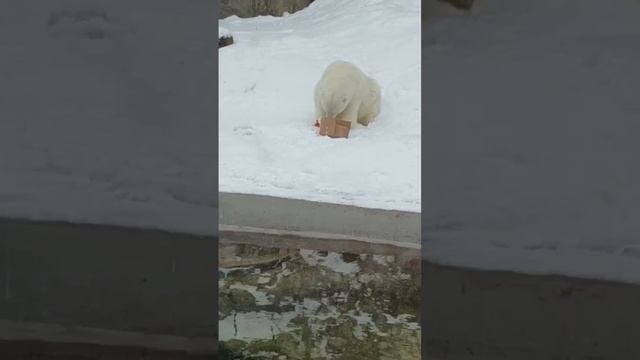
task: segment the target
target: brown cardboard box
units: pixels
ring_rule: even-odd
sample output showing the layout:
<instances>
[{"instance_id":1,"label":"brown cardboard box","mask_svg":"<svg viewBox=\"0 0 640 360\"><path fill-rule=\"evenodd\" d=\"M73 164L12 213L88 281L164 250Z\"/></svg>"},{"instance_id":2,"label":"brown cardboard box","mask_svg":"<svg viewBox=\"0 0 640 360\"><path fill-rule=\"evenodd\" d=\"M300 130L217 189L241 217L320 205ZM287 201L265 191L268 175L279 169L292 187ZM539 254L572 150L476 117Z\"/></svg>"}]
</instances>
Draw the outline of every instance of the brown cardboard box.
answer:
<instances>
[{"instance_id":1,"label":"brown cardboard box","mask_svg":"<svg viewBox=\"0 0 640 360\"><path fill-rule=\"evenodd\" d=\"M348 138L351 126L351 123L347 121L336 119L324 119L324 118L320 120L320 126L319 135L324 136L328 136L332 138Z\"/></svg>"}]
</instances>

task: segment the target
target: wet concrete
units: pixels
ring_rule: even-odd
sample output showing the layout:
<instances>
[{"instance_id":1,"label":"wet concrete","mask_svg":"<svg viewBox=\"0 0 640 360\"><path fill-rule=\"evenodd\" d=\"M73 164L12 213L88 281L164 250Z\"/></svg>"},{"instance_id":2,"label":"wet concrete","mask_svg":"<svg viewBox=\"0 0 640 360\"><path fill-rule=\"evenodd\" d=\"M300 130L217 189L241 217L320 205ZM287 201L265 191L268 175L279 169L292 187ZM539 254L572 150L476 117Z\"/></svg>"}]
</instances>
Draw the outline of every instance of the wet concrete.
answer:
<instances>
[{"instance_id":1,"label":"wet concrete","mask_svg":"<svg viewBox=\"0 0 640 360\"><path fill-rule=\"evenodd\" d=\"M219 231L235 230L244 231L248 228L258 229L258 232L278 232L282 234L304 235L308 238L344 239L349 238L372 242L420 245L421 223L421 213L362 208L350 206L266 196L225 193L219 193Z\"/></svg>"},{"instance_id":2,"label":"wet concrete","mask_svg":"<svg viewBox=\"0 0 640 360\"><path fill-rule=\"evenodd\" d=\"M343 359L416 360L420 358L420 253L412 249L396 249L392 252L388 247L372 246L357 252L345 251L345 247L319 240L295 242L290 239L266 239L260 244L257 238L241 238L230 240L223 238L220 243L219 262L221 267L219 276L220 292L219 308L220 318L220 344L221 358L292 359Z\"/></svg>"}]
</instances>

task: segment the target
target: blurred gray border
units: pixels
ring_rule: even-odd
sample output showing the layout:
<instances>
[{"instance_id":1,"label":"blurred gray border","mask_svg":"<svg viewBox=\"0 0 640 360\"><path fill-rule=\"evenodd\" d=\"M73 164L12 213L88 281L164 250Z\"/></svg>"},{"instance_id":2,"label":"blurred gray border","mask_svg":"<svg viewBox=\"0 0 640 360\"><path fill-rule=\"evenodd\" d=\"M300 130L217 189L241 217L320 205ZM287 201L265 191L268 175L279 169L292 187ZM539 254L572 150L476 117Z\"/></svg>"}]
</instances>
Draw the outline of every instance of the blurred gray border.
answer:
<instances>
[{"instance_id":1,"label":"blurred gray border","mask_svg":"<svg viewBox=\"0 0 640 360\"><path fill-rule=\"evenodd\" d=\"M20 219L0 218L0 339L4 350L11 341L28 340L75 342L82 344L97 344L106 341L116 347L121 340L123 346L137 346L170 350L173 343L177 349L213 355L217 344L217 236L203 237L159 231L87 224L73 224L61 222L31 221ZM201 90L210 93L211 100L210 113L202 114L217 123L218 95L217 22L218 16L218 1L211 1L211 74L202 74L211 80L211 86ZM217 191L217 157L210 162L215 169L216 183L211 184L211 191ZM211 145L218 152L218 132L211 134ZM217 211L211 211L211 221L217 223Z\"/></svg>"},{"instance_id":2,"label":"blurred gray border","mask_svg":"<svg viewBox=\"0 0 640 360\"><path fill-rule=\"evenodd\" d=\"M446 360L535 360L542 359L585 360L640 359L638 308L640 301L640 285L548 275L532 275L503 271L486 271L469 268L440 265L426 261L426 243L431 235L425 225L432 222L425 216L436 213L438 209L427 211L423 207L422 232L423 255L422 274L422 343L423 359ZM429 161L446 149L435 148L432 143L445 144L447 137L456 138L461 134L444 133L429 120L429 101L422 92L422 203L425 207L438 205L431 201L440 190L430 185L430 174L438 173L437 162ZM439 69L422 67L422 89L428 89L429 73ZM423 49L427 43L423 35ZM462 133L466 129L456 129ZM438 138L437 142L429 141Z\"/></svg>"}]
</instances>

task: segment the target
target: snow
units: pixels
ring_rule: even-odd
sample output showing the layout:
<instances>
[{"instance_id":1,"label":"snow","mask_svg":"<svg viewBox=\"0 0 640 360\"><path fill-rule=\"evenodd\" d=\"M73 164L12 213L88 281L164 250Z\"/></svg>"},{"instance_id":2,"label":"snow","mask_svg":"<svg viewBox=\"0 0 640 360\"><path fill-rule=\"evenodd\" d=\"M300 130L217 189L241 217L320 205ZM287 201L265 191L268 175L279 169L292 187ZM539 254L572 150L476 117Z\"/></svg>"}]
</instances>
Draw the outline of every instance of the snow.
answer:
<instances>
[{"instance_id":1,"label":"snow","mask_svg":"<svg viewBox=\"0 0 640 360\"><path fill-rule=\"evenodd\" d=\"M509 270L537 274L556 274L639 283L640 276L640 224L637 215L640 211L640 172L637 163L640 110L638 99L640 83L640 2L633 0L510 0L486 0L477 2L470 14L459 13L432 17L423 29L424 45L422 58L429 73L422 94L427 110L426 132L423 141L429 177L425 179L424 237L423 250L427 258L440 263L486 269Z\"/></svg>"},{"instance_id":2,"label":"snow","mask_svg":"<svg viewBox=\"0 0 640 360\"><path fill-rule=\"evenodd\" d=\"M219 49L219 140L219 191L266 195L375 208L420 212L421 202L421 124L420 87L421 67L420 0L385 1L381 0L316 0L307 8L282 18L266 16L244 19L233 16L220 21L220 26L234 34L235 45ZM367 128L360 126L351 129L350 139L334 139L318 136L314 123L313 89L326 66L336 60L350 61L379 82L383 98L380 116Z\"/></svg>"},{"instance_id":3,"label":"snow","mask_svg":"<svg viewBox=\"0 0 640 360\"><path fill-rule=\"evenodd\" d=\"M277 334L283 332L290 331L294 329L291 325L291 321L300 314L296 311L291 311L279 313L263 311L245 312L235 313L220 320L218 325L219 333L218 337L219 341L228 341L234 339L245 341L251 341L261 339L272 339Z\"/></svg>"},{"instance_id":4,"label":"snow","mask_svg":"<svg viewBox=\"0 0 640 360\"><path fill-rule=\"evenodd\" d=\"M312 250L300 249L300 254L307 264L311 266L315 266L320 265L328 268L335 272L343 274L349 274L358 272L360 269L357 263L348 263L343 260L341 254L334 252L329 252L324 256L321 255L319 251Z\"/></svg>"},{"instance_id":5,"label":"snow","mask_svg":"<svg viewBox=\"0 0 640 360\"><path fill-rule=\"evenodd\" d=\"M219 27L218 30L218 34L219 38L228 37L232 37L232 33L227 29L223 27Z\"/></svg>"},{"instance_id":6,"label":"snow","mask_svg":"<svg viewBox=\"0 0 640 360\"><path fill-rule=\"evenodd\" d=\"M217 217L215 102L211 100L215 93L215 16L211 2L206 0L179 2L166 0L155 1L59 0L61 1L15 2L10 12L0 14L0 150L0 217L22 218L131 226L203 234L215 234Z\"/></svg>"}]
</instances>

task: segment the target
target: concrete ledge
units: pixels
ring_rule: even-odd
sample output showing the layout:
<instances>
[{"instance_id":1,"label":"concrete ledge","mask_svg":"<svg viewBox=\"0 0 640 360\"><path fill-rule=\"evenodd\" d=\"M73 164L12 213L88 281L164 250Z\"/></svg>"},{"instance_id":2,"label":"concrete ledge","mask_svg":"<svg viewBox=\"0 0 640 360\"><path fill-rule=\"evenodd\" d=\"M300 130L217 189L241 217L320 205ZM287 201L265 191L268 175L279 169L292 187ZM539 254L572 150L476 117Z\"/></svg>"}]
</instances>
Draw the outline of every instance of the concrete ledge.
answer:
<instances>
[{"instance_id":1,"label":"concrete ledge","mask_svg":"<svg viewBox=\"0 0 640 360\"><path fill-rule=\"evenodd\" d=\"M420 247L421 214L417 213L375 209L368 209L351 206L322 203L302 200L288 199L267 196L224 193L219 193L219 231L254 232L273 232L277 235L291 235L314 238L354 240Z\"/></svg>"},{"instance_id":2,"label":"concrete ledge","mask_svg":"<svg viewBox=\"0 0 640 360\"><path fill-rule=\"evenodd\" d=\"M221 246L235 244L243 244L266 247L296 249L301 249L323 251L329 251L343 253L385 255L392 255L420 259L421 254L419 249L407 247L401 247L385 244L375 244L354 240L317 239L300 237L292 235L276 235L260 233L234 232L229 231L221 233L219 242Z\"/></svg>"},{"instance_id":3,"label":"concrete ledge","mask_svg":"<svg viewBox=\"0 0 640 360\"><path fill-rule=\"evenodd\" d=\"M32 221L12 219L0 219L0 319L7 320L54 324L66 326L98 328L108 330L191 337L217 338L217 315L216 311L217 293L217 239L158 231L105 226Z\"/></svg>"},{"instance_id":4,"label":"concrete ledge","mask_svg":"<svg viewBox=\"0 0 640 360\"><path fill-rule=\"evenodd\" d=\"M217 355L209 354L192 354L179 351L157 350L142 348L138 347L112 346L78 343L61 343L45 342L37 340L20 340L14 341L0 340L0 359L5 360L125 360L151 359L156 360L213 360L217 359Z\"/></svg>"},{"instance_id":5,"label":"concrete ledge","mask_svg":"<svg viewBox=\"0 0 640 360\"><path fill-rule=\"evenodd\" d=\"M640 301L640 286L593 280L577 279L559 276L538 276L499 271L485 271L438 265L423 261L423 343L429 358L460 360L534 360L547 359L580 360L591 359L595 360L640 359L638 305Z\"/></svg>"},{"instance_id":6,"label":"concrete ledge","mask_svg":"<svg viewBox=\"0 0 640 360\"><path fill-rule=\"evenodd\" d=\"M212 355L216 354L217 338L192 338L164 335L159 335L131 332L126 332L84 327L68 327L52 324L34 323L0 320L0 340L8 342L40 341L46 343L97 345L110 347L127 348L133 348L156 351L165 351L185 354L204 355Z\"/></svg>"}]
</instances>

